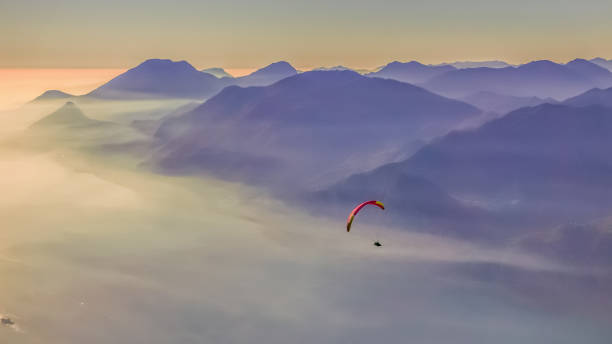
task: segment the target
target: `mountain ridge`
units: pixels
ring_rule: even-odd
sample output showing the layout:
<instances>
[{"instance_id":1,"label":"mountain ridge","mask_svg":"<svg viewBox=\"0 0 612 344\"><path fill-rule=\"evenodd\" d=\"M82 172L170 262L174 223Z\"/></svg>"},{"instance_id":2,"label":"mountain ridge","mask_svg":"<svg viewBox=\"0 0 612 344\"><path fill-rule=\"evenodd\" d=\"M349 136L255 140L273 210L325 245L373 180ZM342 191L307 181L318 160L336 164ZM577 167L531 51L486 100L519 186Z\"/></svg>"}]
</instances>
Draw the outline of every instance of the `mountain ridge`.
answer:
<instances>
[{"instance_id":1,"label":"mountain ridge","mask_svg":"<svg viewBox=\"0 0 612 344\"><path fill-rule=\"evenodd\" d=\"M453 97L463 97L481 91L486 91L513 96L564 99L576 95L594 87L607 86L612 86L612 73L587 61L581 60L575 60L564 65L545 60L531 62L515 67L509 67L496 69L490 68L474 68L451 71L437 76L420 85L434 92Z\"/></svg>"},{"instance_id":2,"label":"mountain ridge","mask_svg":"<svg viewBox=\"0 0 612 344\"><path fill-rule=\"evenodd\" d=\"M416 84L424 82L434 77L456 69L455 67L448 65L433 66L425 65L416 61L404 62L394 61L384 66L378 71L366 74L366 76L393 79L408 83Z\"/></svg>"},{"instance_id":3,"label":"mountain ridge","mask_svg":"<svg viewBox=\"0 0 612 344\"><path fill-rule=\"evenodd\" d=\"M199 150L216 150L246 153L296 164L294 173L305 174L304 178L317 178L327 174L343 174L358 166L374 166L381 160L392 159L397 152L414 149L422 140L446 131L479 114L479 110L471 105L437 95L419 87L393 80L366 77L351 71L313 71L295 75L265 87L228 87L188 114L162 124L156 136L165 143L165 151L159 159L161 165L171 170L178 165L207 166L206 162L199 164L196 157ZM294 156L302 157L297 163ZM362 99L358 104L353 99Z\"/></svg>"},{"instance_id":4,"label":"mountain ridge","mask_svg":"<svg viewBox=\"0 0 612 344\"><path fill-rule=\"evenodd\" d=\"M518 239L522 236L574 222L582 222L608 215L612 205L612 160L608 149L612 144L612 109L596 105L577 107L560 104L544 104L533 107L521 108L477 128L451 132L428 143L407 159L378 167L368 172L353 175L321 191L315 198L327 207L334 205L349 207L355 199L379 197L402 209L389 215L400 226L413 225L419 228L461 238L498 242ZM431 195L415 195L427 199L427 208L413 197L412 188L420 189L424 185L433 185L426 190L433 190ZM401 186L403 177L423 181Z\"/></svg>"}]
</instances>

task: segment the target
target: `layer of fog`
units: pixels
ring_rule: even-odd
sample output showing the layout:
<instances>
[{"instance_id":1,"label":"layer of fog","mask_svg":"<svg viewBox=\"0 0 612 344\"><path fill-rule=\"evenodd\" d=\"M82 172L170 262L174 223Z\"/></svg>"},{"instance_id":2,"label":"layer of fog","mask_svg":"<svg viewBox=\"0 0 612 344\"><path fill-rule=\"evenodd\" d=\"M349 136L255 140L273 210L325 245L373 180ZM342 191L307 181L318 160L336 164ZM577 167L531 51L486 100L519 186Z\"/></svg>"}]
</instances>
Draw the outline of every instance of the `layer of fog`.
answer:
<instances>
[{"instance_id":1,"label":"layer of fog","mask_svg":"<svg viewBox=\"0 0 612 344\"><path fill-rule=\"evenodd\" d=\"M10 315L20 331L0 326L0 342L17 343L373 343L377 342L452 343L494 342L499 343L607 343L612 335L612 306L609 300L610 278L597 272L576 271L518 251L482 247L421 234L403 232L357 223L349 235L344 231L344 218L332 219L317 217L287 206L254 188L210 179L160 176L138 169L138 163L63 149L29 150L8 142L0 150L0 216L2 223L0 234L0 314ZM14 128L25 128L33 115L13 119ZM381 239L385 246L378 248L371 246L373 238ZM373 210L363 214L376 216Z\"/></svg>"}]
</instances>

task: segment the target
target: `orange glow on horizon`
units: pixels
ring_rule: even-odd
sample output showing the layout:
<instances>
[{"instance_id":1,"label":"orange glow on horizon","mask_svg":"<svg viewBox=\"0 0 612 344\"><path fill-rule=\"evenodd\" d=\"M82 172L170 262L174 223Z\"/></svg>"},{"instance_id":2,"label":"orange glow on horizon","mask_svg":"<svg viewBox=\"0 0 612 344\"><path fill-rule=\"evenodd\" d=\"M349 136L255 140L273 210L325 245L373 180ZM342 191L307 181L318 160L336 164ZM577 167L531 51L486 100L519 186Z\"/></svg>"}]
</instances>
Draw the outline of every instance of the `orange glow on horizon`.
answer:
<instances>
[{"instance_id":1,"label":"orange glow on horizon","mask_svg":"<svg viewBox=\"0 0 612 344\"><path fill-rule=\"evenodd\" d=\"M247 75L258 69L256 68L226 68L225 71L234 77L239 77Z\"/></svg>"},{"instance_id":2,"label":"orange glow on horizon","mask_svg":"<svg viewBox=\"0 0 612 344\"><path fill-rule=\"evenodd\" d=\"M29 101L35 98L47 90L54 89L76 95L85 94L125 71L127 69L38 69L15 68L11 69L0 69L0 110L6 110L16 108Z\"/></svg>"}]
</instances>

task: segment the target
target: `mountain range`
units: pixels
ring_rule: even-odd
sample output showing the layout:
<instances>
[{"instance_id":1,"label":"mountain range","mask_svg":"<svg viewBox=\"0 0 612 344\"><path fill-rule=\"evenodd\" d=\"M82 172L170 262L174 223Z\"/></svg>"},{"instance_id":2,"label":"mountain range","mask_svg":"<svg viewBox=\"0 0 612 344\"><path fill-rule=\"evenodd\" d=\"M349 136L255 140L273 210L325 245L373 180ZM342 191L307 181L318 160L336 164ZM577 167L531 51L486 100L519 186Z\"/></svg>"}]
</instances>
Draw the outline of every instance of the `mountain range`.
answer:
<instances>
[{"instance_id":1,"label":"mountain range","mask_svg":"<svg viewBox=\"0 0 612 344\"><path fill-rule=\"evenodd\" d=\"M201 72L207 73L213 75L218 78L220 79L225 77L229 78L233 78L233 76L225 71L223 68L215 67L211 68L209 68L201 70Z\"/></svg>"},{"instance_id":2,"label":"mountain range","mask_svg":"<svg viewBox=\"0 0 612 344\"><path fill-rule=\"evenodd\" d=\"M340 65L336 65L338 66L326 67L319 67L312 70L313 71L339 71L352 70L354 69Z\"/></svg>"},{"instance_id":3,"label":"mountain range","mask_svg":"<svg viewBox=\"0 0 612 344\"><path fill-rule=\"evenodd\" d=\"M506 62L497 60L493 60L489 61L459 61L448 63L444 63L437 65L440 66L449 65L455 67L456 69L477 68L485 67L488 68L503 68L513 66Z\"/></svg>"},{"instance_id":4,"label":"mountain range","mask_svg":"<svg viewBox=\"0 0 612 344\"><path fill-rule=\"evenodd\" d=\"M297 70L287 62L283 61L279 61L271 64L246 76L237 78L235 80L235 84L242 87L257 86L266 86L288 77L298 74Z\"/></svg>"},{"instance_id":5,"label":"mountain range","mask_svg":"<svg viewBox=\"0 0 612 344\"><path fill-rule=\"evenodd\" d=\"M375 197L381 194L367 194L367 190L385 190L391 184L393 202L402 208L395 215L422 223L446 221L458 236L468 236L464 231L483 233L483 225L490 226L482 238L496 238L518 234L507 230L508 227L528 229L534 226L562 225L568 221L583 221L604 215L612 209L612 156L608 153L612 142L612 109L599 106L577 107L565 105L542 104L538 106L519 109L476 129L452 132L423 147L411 157L403 161L384 165L370 172L350 177L322 192L322 197L334 203L342 202L350 203L354 196ZM414 190L426 190L429 196L422 198L421 193L414 194ZM469 210L473 215L465 216Z\"/></svg>"},{"instance_id":6,"label":"mountain range","mask_svg":"<svg viewBox=\"0 0 612 344\"><path fill-rule=\"evenodd\" d=\"M568 99L564 101L564 104L575 106L599 105L612 108L612 86L611 88L603 89L595 88L577 96Z\"/></svg>"},{"instance_id":7,"label":"mountain range","mask_svg":"<svg viewBox=\"0 0 612 344\"><path fill-rule=\"evenodd\" d=\"M216 75L211 74L211 70L199 71L186 61L173 61L165 59L150 59L112 79L108 82L87 94L85 97L103 99L141 99L170 98L195 99L204 99L212 96L225 87L232 85L249 86L261 86L271 84L286 77L297 74L296 70L286 62L277 62L256 71L246 76L237 78L227 77L217 77L225 75L220 71L214 68Z\"/></svg>"},{"instance_id":8,"label":"mountain range","mask_svg":"<svg viewBox=\"0 0 612 344\"><path fill-rule=\"evenodd\" d=\"M589 61L611 71L612 71L612 60L607 60L603 58L600 57L592 59Z\"/></svg>"},{"instance_id":9,"label":"mountain range","mask_svg":"<svg viewBox=\"0 0 612 344\"><path fill-rule=\"evenodd\" d=\"M386 213L392 225L469 239L510 243L574 261L597 264L609 263L610 232L608 222L600 222L612 209L612 154L612 87L605 87L612 73L587 60L575 60L563 65L541 60L516 67L458 69L452 66L428 66L414 62L392 63L366 77L343 67L300 73L286 62L274 63L250 75L238 78L217 77L197 70L184 61L148 60L90 93L88 97L123 99L168 97L192 99L161 109L146 110L132 120L102 121L87 117L72 100L31 126L28 133L81 145L91 143L121 150L139 138L137 153L141 157L153 155L147 164L160 172L174 174L209 174L291 193L290 199L302 198L301 204L345 211L358 200L379 199L389 205ZM444 79L443 93L466 94L458 100L441 96L425 88L395 79L429 80L421 83L433 90ZM47 91L34 101L83 99L60 91ZM543 95L573 94L561 102ZM483 116L491 120L475 128L468 127ZM575 260L570 254L584 254ZM157 110L156 118L146 117ZM154 131L154 145L149 141Z\"/></svg>"},{"instance_id":10,"label":"mountain range","mask_svg":"<svg viewBox=\"0 0 612 344\"><path fill-rule=\"evenodd\" d=\"M281 175L288 179L283 182L310 184L330 181L359 170L369 169L386 162L402 158L422 145L424 141L447 132L479 114L479 109L465 103L439 96L419 87L392 80L366 77L351 71L312 71L293 76L266 87L228 87L191 112L163 123L156 135L165 144L156 157L157 166L168 172L194 173L198 171L210 171L227 176L234 175L238 178L266 179L270 182L281 182Z\"/></svg>"},{"instance_id":11,"label":"mountain range","mask_svg":"<svg viewBox=\"0 0 612 344\"><path fill-rule=\"evenodd\" d=\"M422 83L429 80L434 77L443 74L447 72L456 70L456 68L450 65L431 66L422 64L416 61L407 62L405 63L394 61L383 67L378 71L366 74L368 77L377 77L391 79L414 84Z\"/></svg>"},{"instance_id":12,"label":"mountain range","mask_svg":"<svg viewBox=\"0 0 612 344\"><path fill-rule=\"evenodd\" d=\"M416 61L406 62L392 62L373 72L363 70L357 71L370 77L387 78L418 85L445 96L461 99L484 92L496 94L500 96L529 98L536 97L549 101L551 97L559 100L574 96L594 87L605 88L612 86L612 73L606 69L609 61L599 58L589 61L577 59L566 64L559 64L544 60L536 61L516 67L508 65L501 61L491 61L473 62L467 61L436 65L425 65ZM246 76L234 78L221 68L210 68L199 71L187 62L158 59L150 59L118 76L89 93L85 97L101 99L136 99L175 98L200 100L209 98L227 86L236 85L244 87L255 86L265 86L300 73L287 62L282 61L271 64ZM67 99L74 96L56 90L49 90L34 100L38 102L47 99ZM345 66L314 69L320 71L343 70L352 70ZM512 102L519 104L526 100L508 99L505 103ZM498 108L512 109L516 107L507 105ZM527 104L533 104L536 99L531 99Z\"/></svg>"},{"instance_id":13,"label":"mountain range","mask_svg":"<svg viewBox=\"0 0 612 344\"><path fill-rule=\"evenodd\" d=\"M521 97L533 97L563 99L579 94L595 87L612 87L612 72L585 60L577 59L563 65L545 60L531 62L517 67L495 68L472 68L452 71L436 76L421 85L434 92L451 97L465 97L475 93L484 91L505 95Z\"/></svg>"},{"instance_id":14,"label":"mountain range","mask_svg":"<svg viewBox=\"0 0 612 344\"><path fill-rule=\"evenodd\" d=\"M118 76L86 95L94 98L119 99L142 98L204 98L212 95L231 83L232 78L220 79L210 74L201 72L185 61L174 62L170 60L150 59Z\"/></svg>"},{"instance_id":15,"label":"mountain range","mask_svg":"<svg viewBox=\"0 0 612 344\"><path fill-rule=\"evenodd\" d=\"M481 110L494 112L498 114L504 114L523 107L530 107L545 103L557 103L557 101L551 98L544 99L532 96L533 97L523 97L503 95L486 91L481 91L459 99L480 108Z\"/></svg>"}]
</instances>

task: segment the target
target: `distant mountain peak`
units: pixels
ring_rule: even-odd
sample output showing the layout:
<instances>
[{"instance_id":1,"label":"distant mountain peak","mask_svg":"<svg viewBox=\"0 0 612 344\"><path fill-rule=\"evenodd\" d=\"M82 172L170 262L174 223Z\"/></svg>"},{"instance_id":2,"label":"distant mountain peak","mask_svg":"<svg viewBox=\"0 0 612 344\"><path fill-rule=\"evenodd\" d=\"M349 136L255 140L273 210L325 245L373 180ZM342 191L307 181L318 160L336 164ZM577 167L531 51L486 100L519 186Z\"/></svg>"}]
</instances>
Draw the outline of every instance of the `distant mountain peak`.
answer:
<instances>
[{"instance_id":1,"label":"distant mountain peak","mask_svg":"<svg viewBox=\"0 0 612 344\"><path fill-rule=\"evenodd\" d=\"M598 105L606 107L612 108L612 87L604 89L600 88L594 88L589 90L584 93L568 99L564 101L564 104L575 106L581 106Z\"/></svg>"},{"instance_id":2,"label":"distant mountain peak","mask_svg":"<svg viewBox=\"0 0 612 344\"><path fill-rule=\"evenodd\" d=\"M212 67L214 68L209 68L201 70L201 72L207 73L212 75L218 78L222 78L226 77L229 78L233 78L233 76L225 71L223 68L217 67Z\"/></svg>"},{"instance_id":3,"label":"distant mountain peak","mask_svg":"<svg viewBox=\"0 0 612 344\"><path fill-rule=\"evenodd\" d=\"M256 71L251 74L251 76L267 74L268 75L272 74L297 73L297 70L289 63L285 61L279 61L271 64Z\"/></svg>"},{"instance_id":4,"label":"distant mountain peak","mask_svg":"<svg viewBox=\"0 0 612 344\"><path fill-rule=\"evenodd\" d=\"M49 100L60 99L71 98L75 96L59 90L48 90L43 93L31 101L33 102Z\"/></svg>"},{"instance_id":5,"label":"distant mountain peak","mask_svg":"<svg viewBox=\"0 0 612 344\"><path fill-rule=\"evenodd\" d=\"M53 126L75 126L94 125L100 123L104 123L88 118L74 102L68 101L57 110L36 122L30 127L35 128L39 128Z\"/></svg>"},{"instance_id":6,"label":"distant mountain peak","mask_svg":"<svg viewBox=\"0 0 612 344\"><path fill-rule=\"evenodd\" d=\"M455 128L479 115L480 111L469 104L439 96L419 87L393 80L365 77L353 71L311 71L291 76L265 87L227 87L192 111L178 118L164 121L155 135L165 142L165 147L155 158L157 166L166 171L211 171L228 176L234 174L236 178L258 179L278 185L285 181L273 180L272 174L288 171L294 176L292 182L300 187L312 187L346 175L349 171L373 168L381 162L395 159L396 154L403 155L417 148L421 141ZM360 161L347 157L359 150ZM215 130L220 126L226 128L222 133ZM347 128L345 123L357 123ZM270 172L271 162L276 166Z\"/></svg>"},{"instance_id":7,"label":"distant mountain peak","mask_svg":"<svg viewBox=\"0 0 612 344\"><path fill-rule=\"evenodd\" d=\"M583 59L578 58L566 63L566 66L570 67L574 67L589 68L592 70L602 72L600 73L605 73L609 72L605 68L598 65L590 61Z\"/></svg>"},{"instance_id":8,"label":"distant mountain peak","mask_svg":"<svg viewBox=\"0 0 612 344\"><path fill-rule=\"evenodd\" d=\"M312 70L313 71L339 71L348 70L352 70L351 68L341 65L335 65L337 66L325 67L319 67Z\"/></svg>"},{"instance_id":9,"label":"distant mountain peak","mask_svg":"<svg viewBox=\"0 0 612 344\"><path fill-rule=\"evenodd\" d=\"M313 70L292 76L281 81L283 84L295 82L300 82L306 80L311 80L321 85L321 87L333 87L340 83L353 81L364 77L357 72L350 70Z\"/></svg>"},{"instance_id":10,"label":"distant mountain peak","mask_svg":"<svg viewBox=\"0 0 612 344\"><path fill-rule=\"evenodd\" d=\"M591 63L591 62L585 59L579 58L577 58L573 60L567 63L567 64L576 63Z\"/></svg>"},{"instance_id":11,"label":"distant mountain peak","mask_svg":"<svg viewBox=\"0 0 612 344\"><path fill-rule=\"evenodd\" d=\"M191 64L184 60L175 61L170 59L159 59L155 58L153 59L148 59L142 62L139 66L152 66L173 65L178 65L191 66Z\"/></svg>"},{"instance_id":12,"label":"distant mountain peak","mask_svg":"<svg viewBox=\"0 0 612 344\"><path fill-rule=\"evenodd\" d=\"M148 59L143 62L134 68L133 70L143 69L150 70L178 70L182 69L188 71L198 71L191 64L184 60L176 61L169 59Z\"/></svg>"},{"instance_id":13,"label":"distant mountain peak","mask_svg":"<svg viewBox=\"0 0 612 344\"><path fill-rule=\"evenodd\" d=\"M563 99L583 92L594 87L612 87L612 73L588 61L576 60L563 65L547 60L537 60L516 67L498 68L484 68L462 69L442 74L426 82L424 86L435 92L448 96L457 97L463 97L481 90L486 90L496 93L521 97L532 96L543 98L551 97L557 99Z\"/></svg>"},{"instance_id":14,"label":"distant mountain peak","mask_svg":"<svg viewBox=\"0 0 612 344\"><path fill-rule=\"evenodd\" d=\"M238 78L238 85L244 87L269 85L288 77L298 74L298 72L292 65L285 61L279 61L262 68L246 76Z\"/></svg>"},{"instance_id":15,"label":"distant mountain peak","mask_svg":"<svg viewBox=\"0 0 612 344\"><path fill-rule=\"evenodd\" d=\"M519 68L527 68L546 67L551 68L559 67L560 65L552 61L548 60L535 60L537 61L532 61L525 64L519 66Z\"/></svg>"},{"instance_id":16,"label":"distant mountain peak","mask_svg":"<svg viewBox=\"0 0 612 344\"><path fill-rule=\"evenodd\" d=\"M458 61L447 63L443 63L433 66L446 66L450 65L458 69L479 68L493 68L497 69L509 67L512 67L512 65L504 61L496 60L485 60L481 61Z\"/></svg>"},{"instance_id":17,"label":"distant mountain peak","mask_svg":"<svg viewBox=\"0 0 612 344\"><path fill-rule=\"evenodd\" d=\"M441 65L437 66L425 65L417 61L402 62L396 61L392 61L375 72L366 75L370 77L378 77L397 80L408 83L422 83L434 77L447 72L456 70L455 67L448 65Z\"/></svg>"},{"instance_id":18,"label":"distant mountain peak","mask_svg":"<svg viewBox=\"0 0 612 344\"><path fill-rule=\"evenodd\" d=\"M192 65L185 61L174 61L167 59L149 59L121 74L88 94L93 97L121 99L126 98L134 98L173 97L195 99L204 98L212 95L227 85L229 81L219 79L212 75L198 71Z\"/></svg>"},{"instance_id":19,"label":"distant mountain peak","mask_svg":"<svg viewBox=\"0 0 612 344\"><path fill-rule=\"evenodd\" d=\"M429 67L417 61L411 60L413 61L406 62L394 61L389 63L382 68L381 71L387 69L399 68L412 67Z\"/></svg>"},{"instance_id":20,"label":"distant mountain peak","mask_svg":"<svg viewBox=\"0 0 612 344\"><path fill-rule=\"evenodd\" d=\"M405 62L401 62L396 60L397 61L393 61L387 65L391 65L393 66L397 65L423 65L423 64L417 61L413 60Z\"/></svg>"},{"instance_id":21,"label":"distant mountain peak","mask_svg":"<svg viewBox=\"0 0 612 344\"><path fill-rule=\"evenodd\" d=\"M604 58L599 57L592 59L589 61L599 66L607 69L610 71L612 71L612 60L608 60Z\"/></svg>"}]
</instances>

